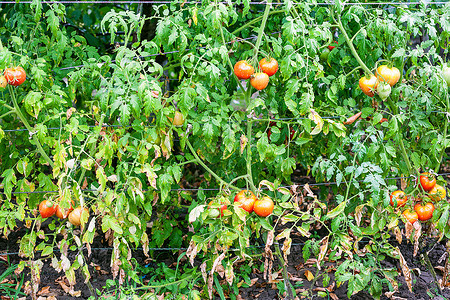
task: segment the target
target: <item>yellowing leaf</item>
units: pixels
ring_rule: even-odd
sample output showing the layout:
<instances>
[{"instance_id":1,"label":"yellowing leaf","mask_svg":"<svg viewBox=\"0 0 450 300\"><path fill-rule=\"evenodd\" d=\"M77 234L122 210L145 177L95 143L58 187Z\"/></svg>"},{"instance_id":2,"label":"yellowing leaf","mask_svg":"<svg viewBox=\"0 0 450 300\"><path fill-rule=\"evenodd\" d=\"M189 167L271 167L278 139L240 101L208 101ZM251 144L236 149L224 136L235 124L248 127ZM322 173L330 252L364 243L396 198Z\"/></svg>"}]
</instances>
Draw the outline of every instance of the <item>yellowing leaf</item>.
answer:
<instances>
[{"instance_id":1,"label":"yellowing leaf","mask_svg":"<svg viewBox=\"0 0 450 300\"><path fill-rule=\"evenodd\" d=\"M308 281L312 281L314 278L314 276L311 271L307 270L306 270L304 274L306 278Z\"/></svg>"}]
</instances>

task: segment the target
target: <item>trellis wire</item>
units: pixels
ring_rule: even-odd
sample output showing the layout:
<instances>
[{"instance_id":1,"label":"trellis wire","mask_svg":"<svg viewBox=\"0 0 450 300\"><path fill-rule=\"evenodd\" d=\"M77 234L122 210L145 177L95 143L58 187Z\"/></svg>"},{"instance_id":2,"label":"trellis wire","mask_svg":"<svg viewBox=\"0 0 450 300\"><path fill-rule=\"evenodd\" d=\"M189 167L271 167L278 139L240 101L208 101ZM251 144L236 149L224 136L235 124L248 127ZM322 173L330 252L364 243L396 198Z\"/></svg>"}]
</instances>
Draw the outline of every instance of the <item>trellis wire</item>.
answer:
<instances>
[{"instance_id":1,"label":"trellis wire","mask_svg":"<svg viewBox=\"0 0 450 300\"><path fill-rule=\"evenodd\" d=\"M305 187L307 185L312 187L317 186L326 186L337 185L337 182L325 182L321 183L316 183L296 184L281 186L279 188ZM202 191L219 191L222 189L216 188L195 189L193 188L176 188L170 190L171 192L178 191L191 191L195 192ZM14 195L19 194L34 194L59 193L59 191L36 191L10 192ZM404 176L400 177L389 177L385 180L392 180L405 179L410 177ZM97 192L97 189L83 189L82 192ZM155 192L161 191L157 189L145 189L141 192L157 191ZM450 175L450 173L440 173L435 176L446 176ZM361 183L365 181L364 180L359 180L355 182ZM268 187L262 187L262 190L268 190ZM2 192L3 195L6 195L6 192ZM124 189L119 191L125 191ZM341 182L341 184L343 183L345 182Z\"/></svg>"},{"instance_id":2,"label":"trellis wire","mask_svg":"<svg viewBox=\"0 0 450 300\"><path fill-rule=\"evenodd\" d=\"M121 1L108 1L102 0L94 1L87 1L63 0L61 1L41 1L41 4L171 4L176 2L174 1L154 1L156 0L128 1L123 0ZM436 2L386 2L380 3L376 2L360 3L356 2L342 3L343 6L360 5L368 6L377 5L418 5L422 4L431 5L441 5L449 3L445 1L438 1ZM330 6L335 4L333 3L323 2L321 3L294 3L294 5L305 5ZM34 3L31 1L21 1L17 3L14 1L0 1L0 4L29 4ZM178 2L175 4L202 4L202 1L187 1L185 2ZM250 2L247 4L254 5L269 5L265 0L261 2ZM281 5L283 3L271 3L270 5ZM218 2L224 4L230 4L227 2Z\"/></svg>"}]
</instances>

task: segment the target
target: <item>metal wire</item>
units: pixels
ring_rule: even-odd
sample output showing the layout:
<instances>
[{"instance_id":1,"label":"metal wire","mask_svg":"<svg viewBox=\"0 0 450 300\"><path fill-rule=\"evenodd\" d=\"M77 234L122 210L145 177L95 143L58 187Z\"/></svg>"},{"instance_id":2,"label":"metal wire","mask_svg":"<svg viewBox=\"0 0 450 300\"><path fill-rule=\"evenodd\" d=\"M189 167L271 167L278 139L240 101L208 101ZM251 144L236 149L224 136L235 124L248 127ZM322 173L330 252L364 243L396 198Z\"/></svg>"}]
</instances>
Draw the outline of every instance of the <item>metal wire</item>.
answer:
<instances>
[{"instance_id":1,"label":"metal wire","mask_svg":"<svg viewBox=\"0 0 450 300\"><path fill-rule=\"evenodd\" d=\"M324 186L337 185L337 182L326 182L322 183L314 183L300 184L296 184L281 186L278 188L290 188L294 186L297 187L303 187L307 185L311 187L318 186ZM196 192L201 190L204 191L219 191L219 188L208 188L202 189L186 188L188 189L182 188L177 188L169 190L172 192L177 191L192 191ZM15 192L17 191L12 192L13 195L20 194L34 194L53 193L57 193L60 191L31 191ZM388 180L392 180L405 179L410 177L402 176L404 177L393 177L385 178ZM99 190L93 189L83 189L82 192L96 192ZM157 191L161 191L156 189L145 189L141 192ZM435 176L446 176L450 175L450 173L440 173ZM358 183L364 182L364 180L359 180ZM263 187L262 190L267 190L267 187ZM3 196L7 193L2 192ZM125 191L124 189L119 191Z\"/></svg>"},{"instance_id":2,"label":"metal wire","mask_svg":"<svg viewBox=\"0 0 450 300\"><path fill-rule=\"evenodd\" d=\"M144 0L140 1L113 1L89 0L85 1L67 0L62 0L60 1L41 1L42 4L173 4L171 3L180 4L202 4L202 1L187 1L185 2L167 1ZM418 5L422 4L431 5L443 5L449 3L446 1L439 1L435 2L385 2L381 3L377 2L360 3L356 2L346 3L342 3L343 6L364 5L362 6L383 5ZM324 6L331 6L335 4L331 2L323 2L321 3L294 3L294 5L301 5ZM0 1L0 4L31 4L33 1L22 1L18 2L12 1ZM269 3L262 1L260 2L249 2L250 5L268 5ZM269 5L280 5L283 3L272 3ZM224 4L228 4L228 2L218 2Z\"/></svg>"}]
</instances>

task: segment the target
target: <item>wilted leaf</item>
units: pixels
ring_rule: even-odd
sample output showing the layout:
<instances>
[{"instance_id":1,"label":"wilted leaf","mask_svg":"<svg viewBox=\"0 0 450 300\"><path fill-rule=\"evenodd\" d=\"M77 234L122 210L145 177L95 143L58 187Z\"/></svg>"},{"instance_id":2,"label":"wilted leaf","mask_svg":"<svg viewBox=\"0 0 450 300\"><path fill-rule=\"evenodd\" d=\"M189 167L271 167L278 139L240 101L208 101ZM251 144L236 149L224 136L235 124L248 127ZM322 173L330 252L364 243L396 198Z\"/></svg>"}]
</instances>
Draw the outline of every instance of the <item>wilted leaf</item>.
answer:
<instances>
[{"instance_id":1,"label":"wilted leaf","mask_svg":"<svg viewBox=\"0 0 450 300\"><path fill-rule=\"evenodd\" d=\"M312 281L314 278L314 276L311 271L307 270L306 270L304 274L306 279L309 281Z\"/></svg>"}]
</instances>

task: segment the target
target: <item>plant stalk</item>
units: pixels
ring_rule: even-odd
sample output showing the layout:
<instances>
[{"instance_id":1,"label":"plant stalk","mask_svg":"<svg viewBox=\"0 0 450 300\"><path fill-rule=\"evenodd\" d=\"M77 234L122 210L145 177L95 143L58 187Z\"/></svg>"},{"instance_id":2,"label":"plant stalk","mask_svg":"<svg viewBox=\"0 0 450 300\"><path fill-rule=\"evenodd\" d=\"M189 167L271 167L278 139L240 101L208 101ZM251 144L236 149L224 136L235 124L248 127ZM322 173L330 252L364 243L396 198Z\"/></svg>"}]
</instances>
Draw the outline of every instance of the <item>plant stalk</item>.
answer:
<instances>
[{"instance_id":1,"label":"plant stalk","mask_svg":"<svg viewBox=\"0 0 450 300\"><path fill-rule=\"evenodd\" d=\"M33 133L33 128L29 125L28 121L22 113L16 99L15 92L12 87L8 85L9 90L13 103L15 111L17 115L29 132L37 146L39 152L46 161L50 166L52 169L54 166L53 161L52 161L44 150L38 138L34 132Z\"/></svg>"}]
</instances>

